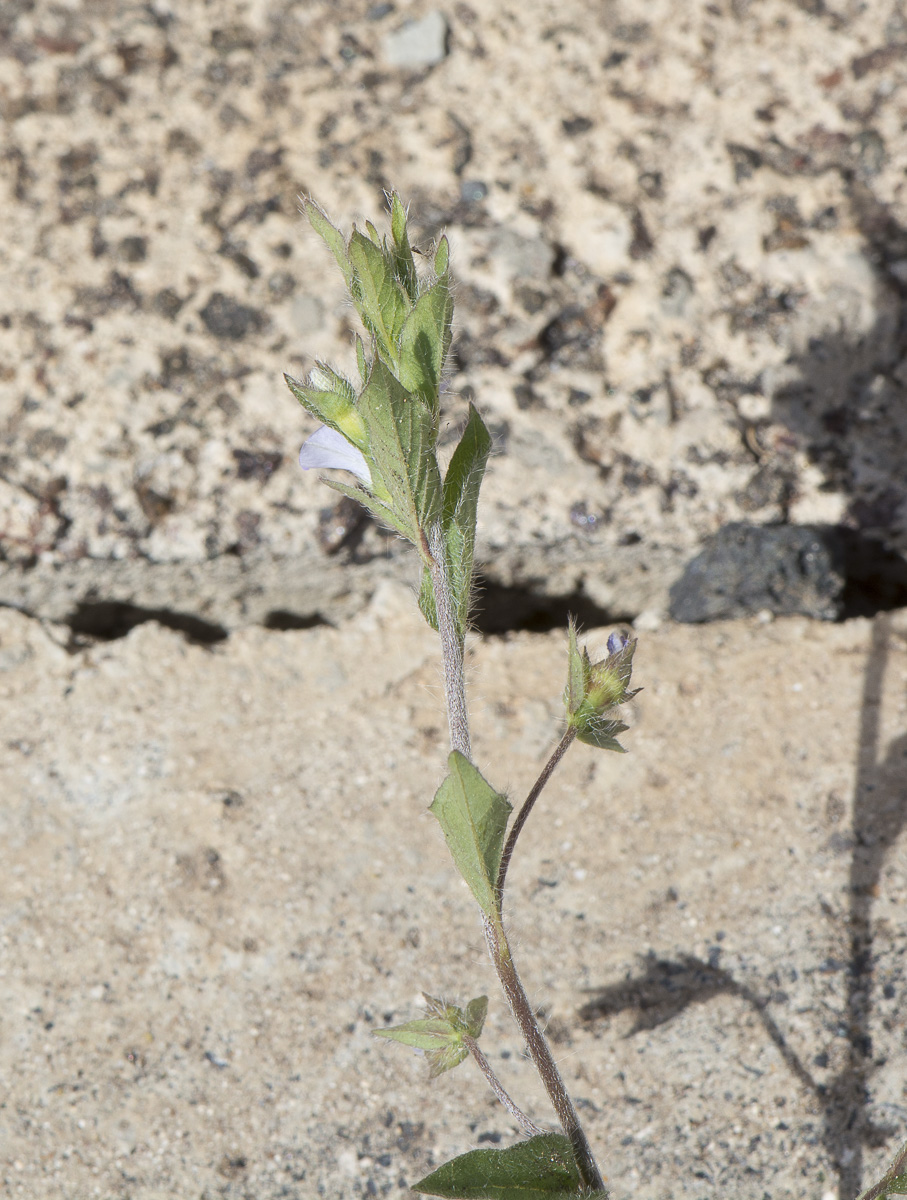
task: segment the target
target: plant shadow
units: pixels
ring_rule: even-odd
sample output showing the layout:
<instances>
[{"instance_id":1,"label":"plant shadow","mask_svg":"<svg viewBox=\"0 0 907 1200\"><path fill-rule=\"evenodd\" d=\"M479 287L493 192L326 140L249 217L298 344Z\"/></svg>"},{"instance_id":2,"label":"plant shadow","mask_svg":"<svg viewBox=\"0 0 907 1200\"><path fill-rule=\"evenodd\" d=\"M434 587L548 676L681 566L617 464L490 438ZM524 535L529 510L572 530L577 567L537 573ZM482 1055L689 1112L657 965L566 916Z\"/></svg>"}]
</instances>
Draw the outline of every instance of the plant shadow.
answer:
<instances>
[{"instance_id":1,"label":"plant shadow","mask_svg":"<svg viewBox=\"0 0 907 1200\"><path fill-rule=\"evenodd\" d=\"M594 997L579 1012L587 1022L635 1009L636 1018L630 1035L668 1023L692 1005L704 1003L719 995L736 996L751 1008L797 1081L817 1102L823 1114L822 1142L838 1176L838 1195L844 1200L857 1195L862 1183L864 1151L884 1146L899 1131L893 1126L873 1124L869 1114L869 1089L872 1077L884 1060L873 1059L871 1032L876 961L872 909L879 892L886 858L907 825L907 734L895 738L879 758L881 696L892 633L890 617L881 613L873 622L871 645L864 676L858 761L856 765L849 846L848 899L844 934L848 949L844 973L845 984L838 1026L844 1033L846 1050L843 1065L829 1081L820 1084L790 1045L781 1026L768 1011L772 988L768 981L764 992L735 979L731 973L719 966L717 953L707 961L683 952L672 958L646 956L642 975L594 991Z\"/></svg>"}]
</instances>

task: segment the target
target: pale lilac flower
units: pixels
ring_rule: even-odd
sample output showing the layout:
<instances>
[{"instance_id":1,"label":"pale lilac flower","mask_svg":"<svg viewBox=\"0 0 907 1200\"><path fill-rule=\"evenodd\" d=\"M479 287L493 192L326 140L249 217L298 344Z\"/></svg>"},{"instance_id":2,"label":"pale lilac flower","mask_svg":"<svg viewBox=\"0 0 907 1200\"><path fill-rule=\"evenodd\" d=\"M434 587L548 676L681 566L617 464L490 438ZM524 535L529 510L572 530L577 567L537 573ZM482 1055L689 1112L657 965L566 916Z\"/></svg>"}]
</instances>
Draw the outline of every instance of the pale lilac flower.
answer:
<instances>
[{"instance_id":1,"label":"pale lilac flower","mask_svg":"<svg viewBox=\"0 0 907 1200\"><path fill-rule=\"evenodd\" d=\"M327 426L322 426L307 439L300 451L299 462L303 469L343 469L355 475L367 486L371 486L371 476L367 462L361 451L349 442L337 431Z\"/></svg>"},{"instance_id":2,"label":"pale lilac flower","mask_svg":"<svg viewBox=\"0 0 907 1200\"><path fill-rule=\"evenodd\" d=\"M616 655L624 648L629 640L628 636L621 631L610 634L607 644L608 651L610 655Z\"/></svg>"}]
</instances>

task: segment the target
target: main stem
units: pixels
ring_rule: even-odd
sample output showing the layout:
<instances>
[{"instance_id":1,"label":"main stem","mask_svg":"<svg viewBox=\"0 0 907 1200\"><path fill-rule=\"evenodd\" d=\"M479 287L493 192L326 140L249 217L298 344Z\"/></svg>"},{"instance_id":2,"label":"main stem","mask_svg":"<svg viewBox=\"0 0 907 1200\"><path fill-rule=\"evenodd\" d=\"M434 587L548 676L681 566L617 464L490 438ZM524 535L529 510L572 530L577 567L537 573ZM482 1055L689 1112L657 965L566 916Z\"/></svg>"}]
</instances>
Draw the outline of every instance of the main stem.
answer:
<instances>
[{"instance_id":1,"label":"main stem","mask_svg":"<svg viewBox=\"0 0 907 1200\"><path fill-rule=\"evenodd\" d=\"M457 624L449 581L446 554L441 523L431 527L428 540L432 560L431 571L441 645L451 750L456 750L471 760L471 750L467 708L465 695L464 642Z\"/></svg>"},{"instance_id":2,"label":"main stem","mask_svg":"<svg viewBox=\"0 0 907 1200\"><path fill-rule=\"evenodd\" d=\"M513 1015L525 1040L531 1058L538 1071L565 1134L570 1141L577 1166L584 1185L593 1190L604 1190L603 1180L577 1113L561 1077L547 1042L538 1024L512 958L512 953L501 923L484 918L486 941L495 967Z\"/></svg>"},{"instance_id":3,"label":"main stem","mask_svg":"<svg viewBox=\"0 0 907 1200\"><path fill-rule=\"evenodd\" d=\"M604 1183L579 1119L533 1011L516 969L500 916L496 914L496 919L483 918L488 949L509 1005L564 1131L571 1144L578 1170L584 1186L592 1190L604 1190ZM428 545L432 561L430 565L442 652L451 748L471 759L469 728L465 696L464 641L457 624L449 582L442 528L439 523L429 531ZM533 791L538 795L572 738L563 747Z\"/></svg>"}]
</instances>

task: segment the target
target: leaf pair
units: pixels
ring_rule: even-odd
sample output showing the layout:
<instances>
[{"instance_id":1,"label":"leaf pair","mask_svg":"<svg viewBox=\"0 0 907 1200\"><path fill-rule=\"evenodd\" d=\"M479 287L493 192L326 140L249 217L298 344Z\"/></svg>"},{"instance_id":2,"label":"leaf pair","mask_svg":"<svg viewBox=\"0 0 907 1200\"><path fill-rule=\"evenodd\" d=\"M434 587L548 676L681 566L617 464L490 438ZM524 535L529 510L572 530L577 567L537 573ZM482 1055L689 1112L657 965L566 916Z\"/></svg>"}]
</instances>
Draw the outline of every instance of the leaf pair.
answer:
<instances>
[{"instance_id":1,"label":"leaf pair","mask_svg":"<svg viewBox=\"0 0 907 1200\"><path fill-rule=\"evenodd\" d=\"M602 1190L591 1192L584 1190L569 1140L563 1135L551 1133L533 1137L503 1150L480 1149L469 1152L448 1162L413 1186L413 1191L456 1200L580 1200L607 1200L608 1193Z\"/></svg>"},{"instance_id":2,"label":"leaf pair","mask_svg":"<svg viewBox=\"0 0 907 1200\"><path fill-rule=\"evenodd\" d=\"M468 1056L469 1050L465 1042L465 1036L477 1041L480 1036L487 1012L488 1001L485 995L468 1002L465 1010L423 994L430 1016L387 1029L373 1030L375 1035L385 1037L425 1052L430 1065L430 1077L434 1078L456 1066Z\"/></svg>"}]
</instances>

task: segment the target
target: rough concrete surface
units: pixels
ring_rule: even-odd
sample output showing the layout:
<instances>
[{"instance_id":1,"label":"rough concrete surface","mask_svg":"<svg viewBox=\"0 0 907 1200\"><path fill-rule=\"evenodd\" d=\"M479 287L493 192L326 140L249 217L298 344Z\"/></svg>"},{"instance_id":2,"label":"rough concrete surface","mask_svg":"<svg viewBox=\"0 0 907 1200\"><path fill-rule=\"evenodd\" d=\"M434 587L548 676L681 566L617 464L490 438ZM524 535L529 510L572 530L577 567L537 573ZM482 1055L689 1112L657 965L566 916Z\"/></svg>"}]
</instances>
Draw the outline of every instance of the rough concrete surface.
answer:
<instances>
[{"instance_id":1,"label":"rough concrete surface","mask_svg":"<svg viewBox=\"0 0 907 1200\"><path fill-rule=\"evenodd\" d=\"M208 649L149 622L118 641L67 652L63 630L0 612L2 957L0 961L0 1177L7 1194L32 1198L399 1197L430 1167L476 1145L509 1145L518 1131L469 1063L431 1085L423 1061L368 1032L418 1015L420 990L462 1001L486 991L492 1001L483 1044L506 1084L537 1121L550 1115L485 959L477 915L426 806L443 773L444 726L434 639L404 588L385 583L364 612L339 629L280 632L249 628ZM905 1002L907 612L835 625L794 619L664 627L640 638L628 756L574 747L525 831L512 867L508 908L518 962L609 1177L614 1197L850 1197L907 1133ZM469 659L477 763L516 799L527 790L556 734L565 662L564 635L523 635L474 641Z\"/></svg>"},{"instance_id":2,"label":"rough concrete surface","mask_svg":"<svg viewBox=\"0 0 907 1200\"><path fill-rule=\"evenodd\" d=\"M900 303L907 280L903 121L907 20L900 3L806 0L620 3L457 3L441 10L405 3L65 3L12 0L0 8L0 96L4 227L0 313L0 537L0 600L57 621L109 601L182 613L197 595L200 618L227 629L289 612L300 621L363 605L382 574L404 571L395 546L365 530L341 585L331 562L344 516L319 516L331 501L294 463L309 422L282 387L281 370L303 374L318 356L350 362L351 319L335 268L297 214L297 194L314 194L343 225L379 214L390 186L409 200L418 241L449 231L457 276L459 328L446 415L452 439L469 397L476 396L496 435L479 552L494 582L551 596L580 595L610 618L667 608L667 590L703 537L731 520L843 523L901 551L907 549L905 355Z\"/></svg>"}]
</instances>

